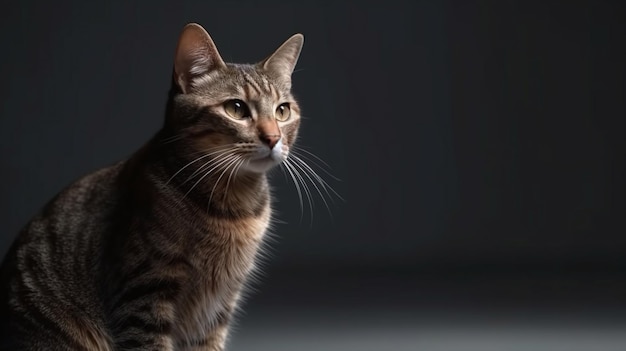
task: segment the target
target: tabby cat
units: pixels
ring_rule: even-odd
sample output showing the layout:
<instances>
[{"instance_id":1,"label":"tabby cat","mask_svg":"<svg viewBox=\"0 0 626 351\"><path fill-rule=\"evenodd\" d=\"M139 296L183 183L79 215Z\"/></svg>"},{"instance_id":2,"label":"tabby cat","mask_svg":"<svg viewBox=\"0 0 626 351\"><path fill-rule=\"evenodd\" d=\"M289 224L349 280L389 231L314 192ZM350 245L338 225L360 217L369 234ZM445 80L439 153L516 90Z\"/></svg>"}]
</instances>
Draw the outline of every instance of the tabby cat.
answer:
<instances>
[{"instance_id":1,"label":"tabby cat","mask_svg":"<svg viewBox=\"0 0 626 351\"><path fill-rule=\"evenodd\" d=\"M247 278L252 271L272 214L270 193L266 172L286 159L298 133L301 112L291 92L291 76L304 43L300 33L291 37L266 59L256 64L224 63L207 31L193 22L183 29L175 54L172 85L169 93L163 126L150 141L128 159L83 177L58 194L21 232L3 261L0 279L0 350L224 350L229 324Z\"/></svg>"}]
</instances>

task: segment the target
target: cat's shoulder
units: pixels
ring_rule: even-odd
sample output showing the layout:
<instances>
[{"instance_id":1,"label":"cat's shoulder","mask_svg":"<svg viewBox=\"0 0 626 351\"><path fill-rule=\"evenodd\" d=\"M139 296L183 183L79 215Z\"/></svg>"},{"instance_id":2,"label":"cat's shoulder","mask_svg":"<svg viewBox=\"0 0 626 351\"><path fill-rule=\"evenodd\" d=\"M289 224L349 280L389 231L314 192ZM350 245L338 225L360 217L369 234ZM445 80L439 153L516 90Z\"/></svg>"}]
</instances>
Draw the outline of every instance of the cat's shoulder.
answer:
<instances>
[{"instance_id":1,"label":"cat's shoulder","mask_svg":"<svg viewBox=\"0 0 626 351\"><path fill-rule=\"evenodd\" d=\"M79 178L72 183L65 189L61 192L69 196L86 196L90 194L96 193L100 190L105 190L113 186L119 179L125 161L122 161L110 166L102 168L87 174Z\"/></svg>"},{"instance_id":2,"label":"cat's shoulder","mask_svg":"<svg viewBox=\"0 0 626 351\"><path fill-rule=\"evenodd\" d=\"M124 161L121 161L110 166L102 168L82 176L67 186L56 195L45 207L44 212L57 210L76 211L87 206L99 206L112 201L116 197L117 187Z\"/></svg>"}]
</instances>

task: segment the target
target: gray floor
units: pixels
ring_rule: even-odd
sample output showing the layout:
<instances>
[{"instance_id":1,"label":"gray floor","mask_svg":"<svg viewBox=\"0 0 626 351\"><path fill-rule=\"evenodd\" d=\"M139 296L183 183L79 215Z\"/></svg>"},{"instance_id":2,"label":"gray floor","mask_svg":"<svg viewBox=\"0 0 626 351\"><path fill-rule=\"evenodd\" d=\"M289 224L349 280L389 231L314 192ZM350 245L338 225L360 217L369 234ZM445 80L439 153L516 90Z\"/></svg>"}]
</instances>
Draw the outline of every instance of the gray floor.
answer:
<instances>
[{"instance_id":1,"label":"gray floor","mask_svg":"<svg viewBox=\"0 0 626 351\"><path fill-rule=\"evenodd\" d=\"M331 351L419 350L439 351L626 351L626 285L618 272L607 274L592 272L582 274L530 275L525 273L466 277L457 275L425 276L417 274L395 275L378 274L374 276L311 275L273 276L266 279L250 297L239 315L231 338L229 351L293 350L298 351L322 350Z\"/></svg>"},{"instance_id":2,"label":"gray floor","mask_svg":"<svg viewBox=\"0 0 626 351\"><path fill-rule=\"evenodd\" d=\"M547 317L538 315L533 318L526 317L524 321L512 317L495 319L477 318L470 315L437 315L432 312L421 315L416 310L412 319L397 311L395 317L380 311L328 311L306 312L294 310L257 310L240 318L239 324L233 333L229 350L241 351L252 350L292 350L307 351L311 350L344 351L356 350L367 351L389 350L478 351L626 351L626 323L606 317L578 315L567 315Z\"/></svg>"},{"instance_id":3,"label":"gray floor","mask_svg":"<svg viewBox=\"0 0 626 351\"><path fill-rule=\"evenodd\" d=\"M405 326L355 329L336 327L332 323L324 327L299 325L284 329L276 325L257 326L256 330L248 332L241 331L231 343L231 350L290 350L311 351L315 350L342 351L360 350L365 351L393 350L400 351L418 350L445 351L573 351L626 351L626 337L624 328L602 330L578 329L563 330L546 328L534 329L482 328L476 325L456 328L428 329Z\"/></svg>"}]
</instances>

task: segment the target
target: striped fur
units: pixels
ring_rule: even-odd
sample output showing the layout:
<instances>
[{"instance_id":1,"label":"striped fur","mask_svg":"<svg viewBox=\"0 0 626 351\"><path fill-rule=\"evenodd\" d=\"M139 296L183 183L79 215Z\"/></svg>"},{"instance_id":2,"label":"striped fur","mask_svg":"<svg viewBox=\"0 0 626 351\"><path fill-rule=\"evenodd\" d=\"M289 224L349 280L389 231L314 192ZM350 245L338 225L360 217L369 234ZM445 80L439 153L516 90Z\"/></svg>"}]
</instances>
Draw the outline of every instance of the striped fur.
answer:
<instances>
[{"instance_id":1,"label":"striped fur","mask_svg":"<svg viewBox=\"0 0 626 351\"><path fill-rule=\"evenodd\" d=\"M0 275L0 350L224 350L228 328L247 279L252 272L272 216L270 190L265 172L286 158L297 136L300 112L291 90L290 78L303 42L301 35L293 36L270 57L255 65L224 63L207 33L198 25L190 24L183 30L176 53L172 87L168 99L164 126L147 144L128 159L83 177L58 194L21 232L3 262ZM249 116L240 120L228 114L226 104L235 100L247 104ZM276 114L281 104L288 104L292 115L285 121L277 121Z\"/></svg>"}]
</instances>

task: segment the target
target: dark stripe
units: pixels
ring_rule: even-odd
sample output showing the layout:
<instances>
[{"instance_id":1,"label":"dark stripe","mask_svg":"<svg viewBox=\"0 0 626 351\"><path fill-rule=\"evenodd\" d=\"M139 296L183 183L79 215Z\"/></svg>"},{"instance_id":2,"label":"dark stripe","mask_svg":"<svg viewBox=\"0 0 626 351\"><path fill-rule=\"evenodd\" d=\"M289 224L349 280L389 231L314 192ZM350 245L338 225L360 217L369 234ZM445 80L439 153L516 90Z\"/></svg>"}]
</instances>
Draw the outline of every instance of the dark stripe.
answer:
<instances>
[{"instance_id":1,"label":"dark stripe","mask_svg":"<svg viewBox=\"0 0 626 351\"><path fill-rule=\"evenodd\" d=\"M118 323L116 323L116 328L122 331L126 331L132 329L137 329L144 333L155 334L169 334L172 329L171 323L169 322L148 321L140 317L139 315L134 314L124 318Z\"/></svg>"},{"instance_id":2,"label":"dark stripe","mask_svg":"<svg viewBox=\"0 0 626 351\"><path fill-rule=\"evenodd\" d=\"M262 76L261 77L261 81L262 79L264 90L265 88L266 93L271 93L271 89L269 80L266 77Z\"/></svg>"},{"instance_id":3,"label":"dark stripe","mask_svg":"<svg viewBox=\"0 0 626 351\"><path fill-rule=\"evenodd\" d=\"M120 279L120 280L116 282L117 288L112 292L112 296L116 296L120 294L124 288L130 284L133 280L140 276L144 273L148 272L152 267L151 261L144 259L129 272L124 274Z\"/></svg>"},{"instance_id":4,"label":"dark stripe","mask_svg":"<svg viewBox=\"0 0 626 351\"><path fill-rule=\"evenodd\" d=\"M280 100L280 95L278 91L273 84L270 84L270 91L275 100L278 101Z\"/></svg>"},{"instance_id":5,"label":"dark stripe","mask_svg":"<svg viewBox=\"0 0 626 351\"><path fill-rule=\"evenodd\" d=\"M247 101L249 101L251 98L250 89L250 85L248 84L244 84L243 87L244 93Z\"/></svg>"},{"instance_id":6,"label":"dark stripe","mask_svg":"<svg viewBox=\"0 0 626 351\"><path fill-rule=\"evenodd\" d=\"M124 274L125 281L121 281L122 285L127 285L127 284L130 280L135 279L143 274L144 274L150 271L153 267L152 261L144 258L143 260L128 272Z\"/></svg>"},{"instance_id":7,"label":"dark stripe","mask_svg":"<svg viewBox=\"0 0 626 351\"><path fill-rule=\"evenodd\" d=\"M134 339L127 339L129 340L120 341L116 342L116 349L121 350L139 349L140 347L145 346L144 343L138 340Z\"/></svg>"},{"instance_id":8,"label":"dark stripe","mask_svg":"<svg viewBox=\"0 0 626 351\"><path fill-rule=\"evenodd\" d=\"M179 121L184 121L186 126L193 126L203 119L205 117L210 114L210 107L201 105L184 104L176 113Z\"/></svg>"},{"instance_id":9,"label":"dark stripe","mask_svg":"<svg viewBox=\"0 0 626 351\"><path fill-rule=\"evenodd\" d=\"M153 298L157 298L163 300L170 300L174 299L181 289L181 283L176 280L168 279L155 279L128 288L114 304L112 308L116 309L124 304L128 304L139 299L150 297Z\"/></svg>"},{"instance_id":10,"label":"dark stripe","mask_svg":"<svg viewBox=\"0 0 626 351\"><path fill-rule=\"evenodd\" d=\"M252 217L257 217L262 214L269 202L269 197L267 192L263 190L260 190L260 195L253 204L246 204L245 208L236 208L236 206L229 208L224 208L222 205L222 201L214 199L207 205L207 195L201 191L194 191L187 193L186 187L178 186L174 188L181 198L185 195L185 201L191 200L202 213L208 212L212 217L221 219L236 220Z\"/></svg>"},{"instance_id":11,"label":"dark stripe","mask_svg":"<svg viewBox=\"0 0 626 351\"><path fill-rule=\"evenodd\" d=\"M253 208L249 209L236 209L232 208L226 209L216 205L213 201L209 206L208 212L211 216L222 219L234 220L240 220L245 218L254 217L254 218L258 217L262 214L266 207L269 199L267 195L263 195L256 203Z\"/></svg>"},{"instance_id":12,"label":"dark stripe","mask_svg":"<svg viewBox=\"0 0 626 351\"><path fill-rule=\"evenodd\" d=\"M247 83L254 88L259 95L263 95L261 94L263 93L260 86L257 82L253 80L251 76L250 76L246 73L244 73L244 79L246 82Z\"/></svg>"},{"instance_id":13,"label":"dark stripe","mask_svg":"<svg viewBox=\"0 0 626 351\"><path fill-rule=\"evenodd\" d=\"M256 205L252 210L252 214L255 218L261 215L269 204L269 194L265 191L260 198L259 197Z\"/></svg>"},{"instance_id":14,"label":"dark stripe","mask_svg":"<svg viewBox=\"0 0 626 351\"><path fill-rule=\"evenodd\" d=\"M236 124L228 121L219 115L208 111L201 116L202 120L192 121L188 127L186 127L185 131L188 137L180 140L186 141L190 138L198 139L213 134L221 134L228 136L237 135L239 132L239 126ZM177 145L183 149L175 149L173 155L176 159L180 159L180 155L187 155L191 152L197 151L193 147L189 147L186 143L180 143Z\"/></svg>"},{"instance_id":15,"label":"dark stripe","mask_svg":"<svg viewBox=\"0 0 626 351\"><path fill-rule=\"evenodd\" d=\"M35 306L29 305L25 313L20 313L13 311L11 315L11 320L14 327L19 326L27 335L29 339L41 341L43 339L52 342L61 343L69 349L74 350L85 350L84 346L76 340L65 330L57 322L62 319L60 314L58 320L53 320L44 314ZM35 333L39 337L32 338ZM46 337L42 337L44 333ZM25 336L24 341L27 341Z\"/></svg>"},{"instance_id":16,"label":"dark stripe","mask_svg":"<svg viewBox=\"0 0 626 351\"><path fill-rule=\"evenodd\" d=\"M231 312L229 311L222 311L217 313L215 319L216 325L220 326L224 326L228 324L230 320L231 314Z\"/></svg>"},{"instance_id":17,"label":"dark stripe","mask_svg":"<svg viewBox=\"0 0 626 351\"><path fill-rule=\"evenodd\" d=\"M152 272L162 267L176 267L182 271L194 270L195 268L187 257L183 256L175 251L178 248L176 244L171 242L167 237L159 232L149 231L140 231L137 233L142 243L142 250L141 254L148 258L145 259L129 272L124 275L131 280L144 274ZM176 228L170 230L169 228L161 228L168 232L174 232ZM192 221L193 217L187 220Z\"/></svg>"},{"instance_id":18,"label":"dark stripe","mask_svg":"<svg viewBox=\"0 0 626 351\"><path fill-rule=\"evenodd\" d=\"M147 302L134 308L134 311L137 313L149 313L153 310L154 306L155 305L151 302Z\"/></svg>"}]
</instances>

